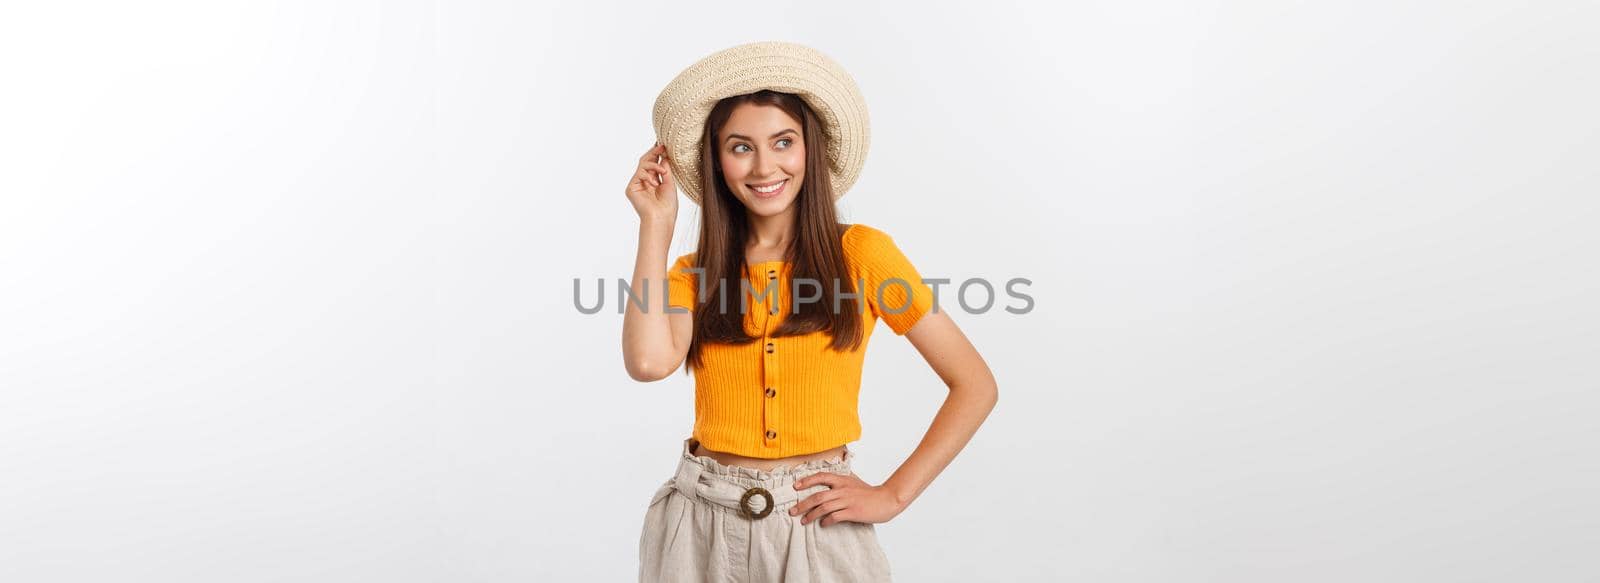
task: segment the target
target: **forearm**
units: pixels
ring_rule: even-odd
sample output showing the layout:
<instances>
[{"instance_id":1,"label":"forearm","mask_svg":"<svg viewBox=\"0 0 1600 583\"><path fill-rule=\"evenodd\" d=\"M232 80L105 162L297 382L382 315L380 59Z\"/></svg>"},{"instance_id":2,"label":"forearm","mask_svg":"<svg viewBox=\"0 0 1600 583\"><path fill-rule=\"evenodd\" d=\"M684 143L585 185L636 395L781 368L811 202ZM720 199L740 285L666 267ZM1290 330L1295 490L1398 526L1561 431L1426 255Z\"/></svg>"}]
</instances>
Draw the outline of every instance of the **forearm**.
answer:
<instances>
[{"instance_id":1,"label":"forearm","mask_svg":"<svg viewBox=\"0 0 1600 583\"><path fill-rule=\"evenodd\" d=\"M672 226L643 222L639 226L639 241L631 283L634 293L644 300L645 306L641 309L637 302L625 299L625 312L623 326L623 356L630 375L637 379L649 376L650 370L673 355L672 338L669 318L664 308L667 291L666 260L672 234Z\"/></svg>"},{"instance_id":2,"label":"forearm","mask_svg":"<svg viewBox=\"0 0 1600 583\"><path fill-rule=\"evenodd\" d=\"M953 386L943 404L935 416L925 436L915 450L883 485L893 493L902 508L909 505L949 464L970 440L985 420L997 402L997 388L992 381Z\"/></svg>"}]
</instances>

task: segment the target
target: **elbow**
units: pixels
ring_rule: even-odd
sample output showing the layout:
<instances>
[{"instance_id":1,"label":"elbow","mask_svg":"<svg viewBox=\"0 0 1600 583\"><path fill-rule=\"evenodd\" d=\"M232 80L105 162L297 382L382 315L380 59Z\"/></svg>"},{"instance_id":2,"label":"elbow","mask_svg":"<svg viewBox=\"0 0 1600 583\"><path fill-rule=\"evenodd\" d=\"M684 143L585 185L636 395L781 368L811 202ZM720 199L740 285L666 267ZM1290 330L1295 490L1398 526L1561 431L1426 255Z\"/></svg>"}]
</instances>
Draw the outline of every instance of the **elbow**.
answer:
<instances>
[{"instance_id":1,"label":"elbow","mask_svg":"<svg viewBox=\"0 0 1600 583\"><path fill-rule=\"evenodd\" d=\"M998 388L996 382L991 377L980 382L974 382L966 386L964 392L972 399L985 405L990 411L997 405L998 399Z\"/></svg>"},{"instance_id":2,"label":"elbow","mask_svg":"<svg viewBox=\"0 0 1600 583\"><path fill-rule=\"evenodd\" d=\"M672 370L660 365L655 362L642 360L628 362L626 367L629 377L638 382L653 382L661 380L671 374Z\"/></svg>"}]
</instances>

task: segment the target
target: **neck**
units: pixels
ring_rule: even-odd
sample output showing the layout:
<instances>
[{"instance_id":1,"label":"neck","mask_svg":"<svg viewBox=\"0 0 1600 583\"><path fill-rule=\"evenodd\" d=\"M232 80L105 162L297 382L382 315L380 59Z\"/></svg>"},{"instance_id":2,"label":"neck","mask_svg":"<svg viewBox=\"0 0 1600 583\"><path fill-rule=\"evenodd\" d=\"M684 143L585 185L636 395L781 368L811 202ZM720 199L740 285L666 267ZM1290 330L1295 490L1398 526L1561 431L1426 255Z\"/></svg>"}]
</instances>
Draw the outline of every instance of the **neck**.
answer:
<instances>
[{"instance_id":1,"label":"neck","mask_svg":"<svg viewBox=\"0 0 1600 583\"><path fill-rule=\"evenodd\" d=\"M780 253L787 248L794 237L794 227L795 211L792 207L777 215L766 217L757 216L752 214L748 215L748 222L752 228L747 242L748 250L759 254L763 252L772 253Z\"/></svg>"}]
</instances>

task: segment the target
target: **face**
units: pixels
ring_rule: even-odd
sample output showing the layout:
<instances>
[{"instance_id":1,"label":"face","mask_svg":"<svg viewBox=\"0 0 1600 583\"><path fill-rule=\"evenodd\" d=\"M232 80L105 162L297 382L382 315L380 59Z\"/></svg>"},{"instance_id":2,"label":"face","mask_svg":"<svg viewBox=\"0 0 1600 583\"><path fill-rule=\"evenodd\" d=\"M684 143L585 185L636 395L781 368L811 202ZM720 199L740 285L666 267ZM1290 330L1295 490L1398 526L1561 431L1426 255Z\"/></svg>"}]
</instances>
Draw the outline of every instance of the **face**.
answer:
<instances>
[{"instance_id":1,"label":"face","mask_svg":"<svg viewBox=\"0 0 1600 583\"><path fill-rule=\"evenodd\" d=\"M725 125L719 131L717 151L726 185L751 213L765 217L780 215L790 208L800 190L805 172L805 148L800 123L778 107L745 103L736 107Z\"/></svg>"}]
</instances>

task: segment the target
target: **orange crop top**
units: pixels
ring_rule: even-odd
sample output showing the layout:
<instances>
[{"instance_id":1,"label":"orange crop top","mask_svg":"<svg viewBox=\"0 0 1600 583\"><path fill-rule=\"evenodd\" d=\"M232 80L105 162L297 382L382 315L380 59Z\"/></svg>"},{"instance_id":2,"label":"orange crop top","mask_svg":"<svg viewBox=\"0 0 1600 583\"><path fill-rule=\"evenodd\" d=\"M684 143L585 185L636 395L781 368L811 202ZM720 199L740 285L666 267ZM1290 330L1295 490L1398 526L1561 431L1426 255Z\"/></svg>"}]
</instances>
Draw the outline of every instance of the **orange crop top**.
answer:
<instances>
[{"instance_id":1,"label":"orange crop top","mask_svg":"<svg viewBox=\"0 0 1600 583\"><path fill-rule=\"evenodd\" d=\"M702 347L705 366L695 372L695 420L692 436L708 449L755 458L772 459L824 451L859 439L861 431L857 408L865 349L878 318L884 320L896 335L903 335L933 307L933 291L885 232L857 223L848 227L841 238L851 284L860 297L864 341L856 351L840 352L827 348L831 338L823 330L799 336L768 337L791 311L790 263L778 260L750 264L750 292L743 292L749 305L745 312L745 332L760 339L747 345L708 343ZM694 252L680 256L669 270L668 306L696 309L696 272L685 270L694 266ZM778 280L773 292L762 297L770 279ZM802 286L801 293L815 295L814 286ZM881 285L883 306L879 305L878 289ZM771 313L774 300L779 313Z\"/></svg>"}]
</instances>

